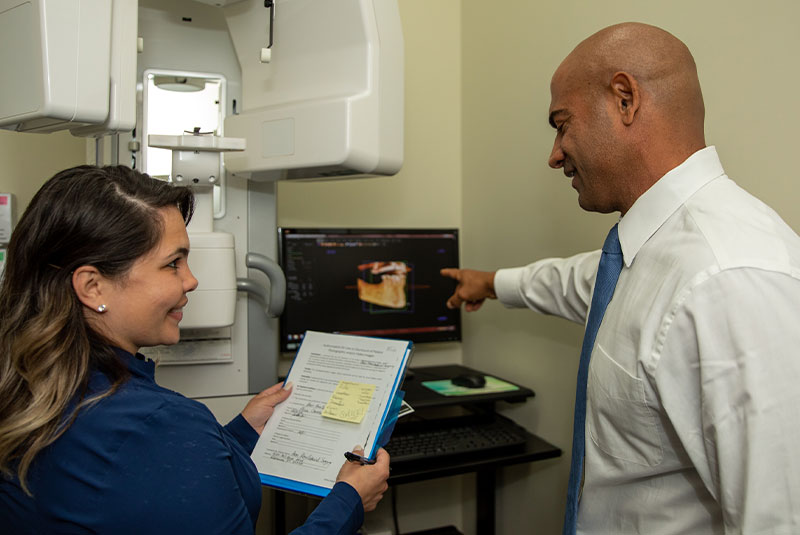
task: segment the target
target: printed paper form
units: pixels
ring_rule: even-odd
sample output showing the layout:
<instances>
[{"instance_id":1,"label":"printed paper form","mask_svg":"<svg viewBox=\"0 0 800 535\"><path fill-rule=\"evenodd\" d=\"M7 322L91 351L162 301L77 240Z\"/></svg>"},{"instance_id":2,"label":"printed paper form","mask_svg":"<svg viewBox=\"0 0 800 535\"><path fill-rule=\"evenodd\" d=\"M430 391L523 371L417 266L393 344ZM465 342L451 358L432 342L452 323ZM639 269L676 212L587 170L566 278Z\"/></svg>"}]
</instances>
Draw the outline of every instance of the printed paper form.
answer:
<instances>
[{"instance_id":1,"label":"printed paper form","mask_svg":"<svg viewBox=\"0 0 800 535\"><path fill-rule=\"evenodd\" d=\"M331 488L344 461L343 452L350 451L357 444L363 446L367 455L371 454L381 418L386 410L399 373L407 359L408 342L403 341L330 334L308 331L286 380L294 384L291 396L278 406L266 426L253 452L252 457L260 473L327 488ZM359 424L322 417L322 413L341 381L374 386L374 392Z\"/></svg>"}]
</instances>

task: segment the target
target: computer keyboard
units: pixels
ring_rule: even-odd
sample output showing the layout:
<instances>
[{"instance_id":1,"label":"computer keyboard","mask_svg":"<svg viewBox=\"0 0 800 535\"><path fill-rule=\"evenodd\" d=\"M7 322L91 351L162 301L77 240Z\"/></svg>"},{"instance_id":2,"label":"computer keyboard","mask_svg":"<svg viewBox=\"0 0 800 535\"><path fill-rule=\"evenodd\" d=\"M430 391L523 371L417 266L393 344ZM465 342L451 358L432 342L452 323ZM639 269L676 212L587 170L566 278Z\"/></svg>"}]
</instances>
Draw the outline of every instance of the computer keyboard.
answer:
<instances>
[{"instance_id":1,"label":"computer keyboard","mask_svg":"<svg viewBox=\"0 0 800 535\"><path fill-rule=\"evenodd\" d=\"M443 425L439 421L435 427L427 429L417 429L410 431L396 429L386 448L391 457L391 463L397 463L415 460L464 455L521 447L527 440L527 432L510 420L498 419L488 421L478 420L472 423L460 418L457 425Z\"/></svg>"}]
</instances>

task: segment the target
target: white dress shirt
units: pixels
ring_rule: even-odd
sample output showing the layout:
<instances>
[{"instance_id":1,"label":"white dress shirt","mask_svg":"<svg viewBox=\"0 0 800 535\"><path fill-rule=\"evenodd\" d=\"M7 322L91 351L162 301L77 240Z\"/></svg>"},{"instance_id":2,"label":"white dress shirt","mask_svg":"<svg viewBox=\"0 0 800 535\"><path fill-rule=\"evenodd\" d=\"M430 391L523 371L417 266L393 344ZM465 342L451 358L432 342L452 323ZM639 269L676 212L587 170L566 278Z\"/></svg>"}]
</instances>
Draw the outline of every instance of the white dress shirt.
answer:
<instances>
[{"instance_id":1,"label":"white dress shirt","mask_svg":"<svg viewBox=\"0 0 800 535\"><path fill-rule=\"evenodd\" d=\"M579 534L704 534L709 533L800 534L800 238L775 212L726 177L714 147L706 147L664 176L637 200L618 225L624 263L614 295L601 324L591 358L587 390L585 476L578 520ZM506 306L523 307L585 323L600 254L599 250L565 259L546 259L525 267L497 271L495 278L496 295Z\"/></svg>"}]
</instances>

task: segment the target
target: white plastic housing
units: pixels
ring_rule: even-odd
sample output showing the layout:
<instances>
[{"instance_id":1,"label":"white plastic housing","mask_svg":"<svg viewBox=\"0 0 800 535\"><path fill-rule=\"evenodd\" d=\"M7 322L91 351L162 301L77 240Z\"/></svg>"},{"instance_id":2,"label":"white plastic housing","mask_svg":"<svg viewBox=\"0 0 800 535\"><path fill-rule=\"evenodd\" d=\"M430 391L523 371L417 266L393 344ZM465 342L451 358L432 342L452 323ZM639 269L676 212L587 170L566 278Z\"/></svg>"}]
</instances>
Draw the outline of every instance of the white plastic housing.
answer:
<instances>
[{"instance_id":1,"label":"white plastic housing","mask_svg":"<svg viewBox=\"0 0 800 535\"><path fill-rule=\"evenodd\" d=\"M191 246L188 265L199 282L198 288L188 295L189 303L184 309L180 325L181 329L194 328L212 328L229 326L234 323L236 299L236 275L234 251L234 238L232 234L216 232L198 233L192 232L190 227L189 237Z\"/></svg>"},{"instance_id":2,"label":"white plastic housing","mask_svg":"<svg viewBox=\"0 0 800 535\"><path fill-rule=\"evenodd\" d=\"M261 2L239 3L225 8L226 19L242 68L242 112L225 118L225 135L248 139L246 151L225 155L225 163L230 172L249 173L252 180L269 180L348 176L368 174L394 174L401 168L403 157L403 42L397 0L277 0L275 8L274 39L269 63L262 63L260 52L264 45L269 12Z\"/></svg>"},{"instance_id":3,"label":"white plastic housing","mask_svg":"<svg viewBox=\"0 0 800 535\"><path fill-rule=\"evenodd\" d=\"M112 3L107 0L0 0L0 66L3 82L0 86L0 127L22 131L45 132L91 124L103 123L109 115L109 93L112 15Z\"/></svg>"},{"instance_id":4,"label":"white plastic housing","mask_svg":"<svg viewBox=\"0 0 800 535\"><path fill-rule=\"evenodd\" d=\"M136 98L138 38L137 34L138 22L138 0L112 0L112 16L109 89L109 105L107 119L101 124L71 128L71 135L86 137L95 137L113 133L132 131L136 124Z\"/></svg>"}]
</instances>

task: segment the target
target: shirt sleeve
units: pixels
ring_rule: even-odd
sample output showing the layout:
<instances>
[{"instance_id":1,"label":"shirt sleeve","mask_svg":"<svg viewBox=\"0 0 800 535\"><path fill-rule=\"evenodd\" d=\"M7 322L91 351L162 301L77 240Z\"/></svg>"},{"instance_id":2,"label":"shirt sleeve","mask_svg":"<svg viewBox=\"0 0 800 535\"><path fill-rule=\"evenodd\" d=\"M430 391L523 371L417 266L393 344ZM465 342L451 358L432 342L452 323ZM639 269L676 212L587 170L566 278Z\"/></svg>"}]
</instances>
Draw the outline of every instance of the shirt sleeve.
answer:
<instances>
[{"instance_id":1,"label":"shirt sleeve","mask_svg":"<svg viewBox=\"0 0 800 535\"><path fill-rule=\"evenodd\" d=\"M353 487L342 481L336 483L327 497L323 499L304 524L291 532L291 535L355 535L364 521L364 511L360 497Z\"/></svg>"},{"instance_id":2,"label":"shirt sleeve","mask_svg":"<svg viewBox=\"0 0 800 535\"><path fill-rule=\"evenodd\" d=\"M662 325L661 338L663 345L654 378L663 406L691 461L709 492L720 506L726 533L794 533L800 525L800 463L796 452L800 437L800 353L800 330L797 325L797 307L800 302L800 281L787 274L751 268L740 268L721 272L708 278L684 293Z\"/></svg>"},{"instance_id":3,"label":"shirt sleeve","mask_svg":"<svg viewBox=\"0 0 800 535\"><path fill-rule=\"evenodd\" d=\"M251 454L258 440L259 435L241 414L239 414L225 426L225 430L229 432L232 437L237 441L248 454Z\"/></svg>"},{"instance_id":4,"label":"shirt sleeve","mask_svg":"<svg viewBox=\"0 0 800 535\"><path fill-rule=\"evenodd\" d=\"M600 250L577 255L567 258L553 258L541 260L523 267L498 270L495 275L494 284L495 293L502 304L508 307L525 307L540 313L558 316L577 323L585 323L601 252Z\"/></svg>"}]
</instances>

